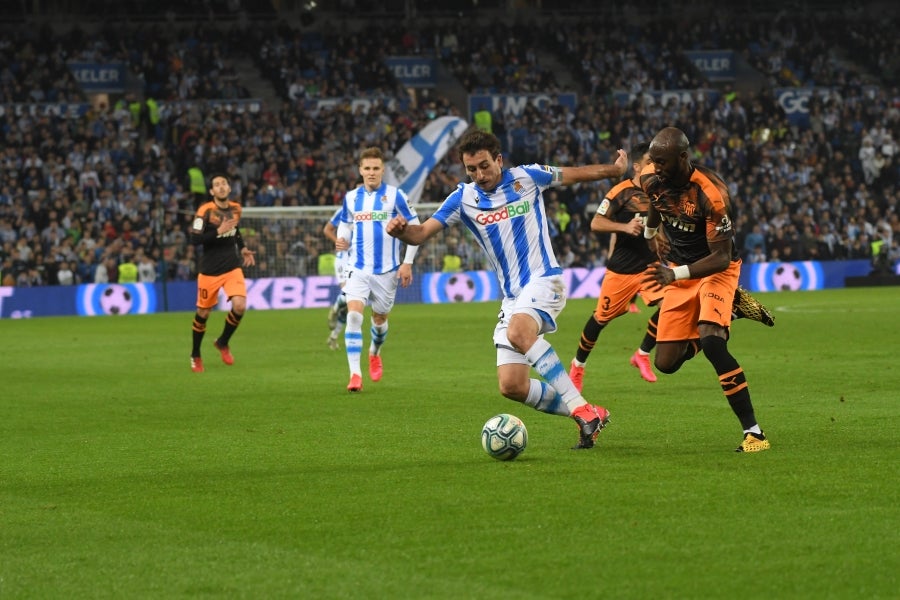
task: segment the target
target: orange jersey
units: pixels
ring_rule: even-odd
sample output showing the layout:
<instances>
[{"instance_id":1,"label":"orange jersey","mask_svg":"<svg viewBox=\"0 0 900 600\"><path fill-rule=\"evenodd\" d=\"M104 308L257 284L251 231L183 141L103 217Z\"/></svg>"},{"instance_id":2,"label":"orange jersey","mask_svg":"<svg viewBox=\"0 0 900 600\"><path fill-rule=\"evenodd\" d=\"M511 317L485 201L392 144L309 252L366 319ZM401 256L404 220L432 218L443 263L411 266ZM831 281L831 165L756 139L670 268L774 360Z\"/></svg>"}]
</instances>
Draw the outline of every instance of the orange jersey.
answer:
<instances>
[{"instance_id":1,"label":"orange jersey","mask_svg":"<svg viewBox=\"0 0 900 600\"><path fill-rule=\"evenodd\" d=\"M203 244L199 262L199 272L205 275L220 275L226 273L242 266L243 260L240 252L244 245L238 227L221 235L217 231L218 226L227 218L234 216L240 219L242 208L237 202L229 201L226 209L219 208L213 200L200 205L193 220L191 230L191 242L195 244Z\"/></svg>"},{"instance_id":2,"label":"orange jersey","mask_svg":"<svg viewBox=\"0 0 900 600\"><path fill-rule=\"evenodd\" d=\"M630 180L625 180L611 188L596 211L598 215L619 223L627 223L637 216L643 218L645 222L649 206L649 199L642 189ZM615 248L607 263L607 269L616 273L625 274L642 273L649 264L657 260L656 255L650 250L646 239L642 236L634 237L629 235L619 234L616 239Z\"/></svg>"},{"instance_id":3,"label":"orange jersey","mask_svg":"<svg viewBox=\"0 0 900 600\"><path fill-rule=\"evenodd\" d=\"M677 265L687 265L709 255L709 242L732 239L731 260L737 260L739 254L733 242L734 232L730 195L724 182L716 172L702 165L694 165L690 180L685 188L674 190L660 183L651 164L642 171L641 184L655 210L660 213L663 227L672 248L667 258Z\"/></svg>"}]
</instances>

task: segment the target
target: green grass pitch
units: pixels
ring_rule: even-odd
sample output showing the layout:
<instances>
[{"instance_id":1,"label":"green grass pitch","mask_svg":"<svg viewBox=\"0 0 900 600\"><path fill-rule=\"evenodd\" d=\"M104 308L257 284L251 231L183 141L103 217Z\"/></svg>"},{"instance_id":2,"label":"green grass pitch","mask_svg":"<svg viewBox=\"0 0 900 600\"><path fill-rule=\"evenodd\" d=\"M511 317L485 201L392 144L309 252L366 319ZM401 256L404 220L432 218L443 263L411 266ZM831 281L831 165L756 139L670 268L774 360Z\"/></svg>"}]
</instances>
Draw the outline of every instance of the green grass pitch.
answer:
<instances>
[{"instance_id":1,"label":"green grass pitch","mask_svg":"<svg viewBox=\"0 0 900 600\"><path fill-rule=\"evenodd\" d=\"M758 418L772 441L772 451L747 456L732 452L742 435L706 360L700 357L654 384L645 383L627 362L642 336L649 309L619 318L606 329L588 363L584 396L611 409L612 420L592 451L570 451L578 435L571 420L537 413L498 395L491 338L498 304L396 305L384 354L385 377L348 394L346 354L327 349L326 310L249 312L231 343L237 364L224 366L211 344L222 328L224 313L213 313L204 345L205 374L189 372L191 313L117 317L53 318L0 322L3 346L0 421L0 598L634 598L897 598L898 591L900 372L900 288L859 288L758 295L777 315L774 329L747 320L734 323L730 347L747 374ZM520 416L529 428L529 448L507 464L490 459L479 446L483 421L502 411ZM551 342L567 365L594 301L570 301Z\"/></svg>"}]
</instances>

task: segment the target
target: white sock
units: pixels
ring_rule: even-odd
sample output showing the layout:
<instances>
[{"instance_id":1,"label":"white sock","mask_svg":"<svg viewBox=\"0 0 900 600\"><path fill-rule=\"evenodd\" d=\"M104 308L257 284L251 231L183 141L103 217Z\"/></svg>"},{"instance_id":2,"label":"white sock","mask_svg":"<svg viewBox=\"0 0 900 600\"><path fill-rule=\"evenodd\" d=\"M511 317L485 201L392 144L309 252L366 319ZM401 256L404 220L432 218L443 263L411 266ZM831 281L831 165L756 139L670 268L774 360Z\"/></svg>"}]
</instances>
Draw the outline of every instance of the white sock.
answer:
<instances>
[{"instance_id":1,"label":"white sock","mask_svg":"<svg viewBox=\"0 0 900 600\"><path fill-rule=\"evenodd\" d=\"M558 392L562 400L568 408L570 413L586 403L584 399L570 379L557 354L549 343L544 338L539 338L525 354L526 358L540 375Z\"/></svg>"},{"instance_id":2,"label":"white sock","mask_svg":"<svg viewBox=\"0 0 900 600\"><path fill-rule=\"evenodd\" d=\"M376 325L373 323L371 327L371 343L369 349L370 356L377 356L380 352L380 350L386 339L388 331L388 321L387 320L381 325Z\"/></svg>"},{"instance_id":3,"label":"white sock","mask_svg":"<svg viewBox=\"0 0 900 600\"><path fill-rule=\"evenodd\" d=\"M570 411L554 388L550 386L545 382L532 378L530 381L530 387L528 395L524 403L540 411L545 413L566 416L570 416Z\"/></svg>"},{"instance_id":4,"label":"white sock","mask_svg":"<svg viewBox=\"0 0 900 600\"><path fill-rule=\"evenodd\" d=\"M757 424L746 430L744 430L745 435L747 433L753 433L757 435L762 435L762 431L759 425Z\"/></svg>"},{"instance_id":5,"label":"white sock","mask_svg":"<svg viewBox=\"0 0 900 600\"><path fill-rule=\"evenodd\" d=\"M352 311L348 313L345 334L345 345L349 367L351 374L361 374L360 358L362 347L362 329L363 317L362 313Z\"/></svg>"}]
</instances>

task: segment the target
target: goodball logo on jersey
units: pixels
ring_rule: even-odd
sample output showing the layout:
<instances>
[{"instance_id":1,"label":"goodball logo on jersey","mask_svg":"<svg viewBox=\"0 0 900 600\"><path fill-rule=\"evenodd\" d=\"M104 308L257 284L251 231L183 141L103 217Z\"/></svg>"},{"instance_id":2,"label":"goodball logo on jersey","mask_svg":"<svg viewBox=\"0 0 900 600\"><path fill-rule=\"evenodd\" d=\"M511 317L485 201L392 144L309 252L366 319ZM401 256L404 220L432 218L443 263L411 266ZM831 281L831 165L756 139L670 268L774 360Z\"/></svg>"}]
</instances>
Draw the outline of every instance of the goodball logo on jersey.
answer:
<instances>
[{"instance_id":1,"label":"goodball logo on jersey","mask_svg":"<svg viewBox=\"0 0 900 600\"><path fill-rule=\"evenodd\" d=\"M523 216L530 212L530 204L527 200L521 202L507 205L500 209L492 211L480 213L475 217L475 221L482 225L494 224L505 220Z\"/></svg>"},{"instance_id":2,"label":"goodball logo on jersey","mask_svg":"<svg viewBox=\"0 0 900 600\"><path fill-rule=\"evenodd\" d=\"M389 213L385 211L374 211L370 212L355 213L354 217L355 221L385 221L389 220Z\"/></svg>"}]
</instances>

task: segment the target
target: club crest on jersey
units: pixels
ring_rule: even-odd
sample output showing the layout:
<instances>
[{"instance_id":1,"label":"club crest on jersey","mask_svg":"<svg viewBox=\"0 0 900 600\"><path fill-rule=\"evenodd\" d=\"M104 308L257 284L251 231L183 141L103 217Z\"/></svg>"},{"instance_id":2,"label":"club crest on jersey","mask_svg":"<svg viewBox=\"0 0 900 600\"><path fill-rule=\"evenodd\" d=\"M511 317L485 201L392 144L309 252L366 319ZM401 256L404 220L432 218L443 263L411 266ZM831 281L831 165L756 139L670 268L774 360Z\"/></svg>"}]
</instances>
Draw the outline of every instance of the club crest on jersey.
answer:
<instances>
[{"instance_id":1,"label":"club crest on jersey","mask_svg":"<svg viewBox=\"0 0 900 600\"><path fill-rule=\"evenodd\" d=\"M513 188L516 193L520 193L522 192L524 188L521 183L517 180L513 182Z\"/></svg>"},{"instance_id":2,"label":"club crest on jersey","mask_svg":"<svg viewBox=\"0 0 900 600\"><path fill-rule=\"evenodd\" d=\"M495 224L510 219L524 216L530 213L530 202L526 200L504 206L500 209L478 213L475 217L475 221L482 225Z\"/></svg>"},{"instance_id":3,"label":"club crest on jersey","mask_svg":"<svg viewBox=\"0 0 900 600\"><path fill-rule=\"evenodd\" d=\"M696 204L689 199L685 198L680 201L679 206L679 210L684 214L689 217L693 217L696 212Z\"/></svg>"}]
</instances>

